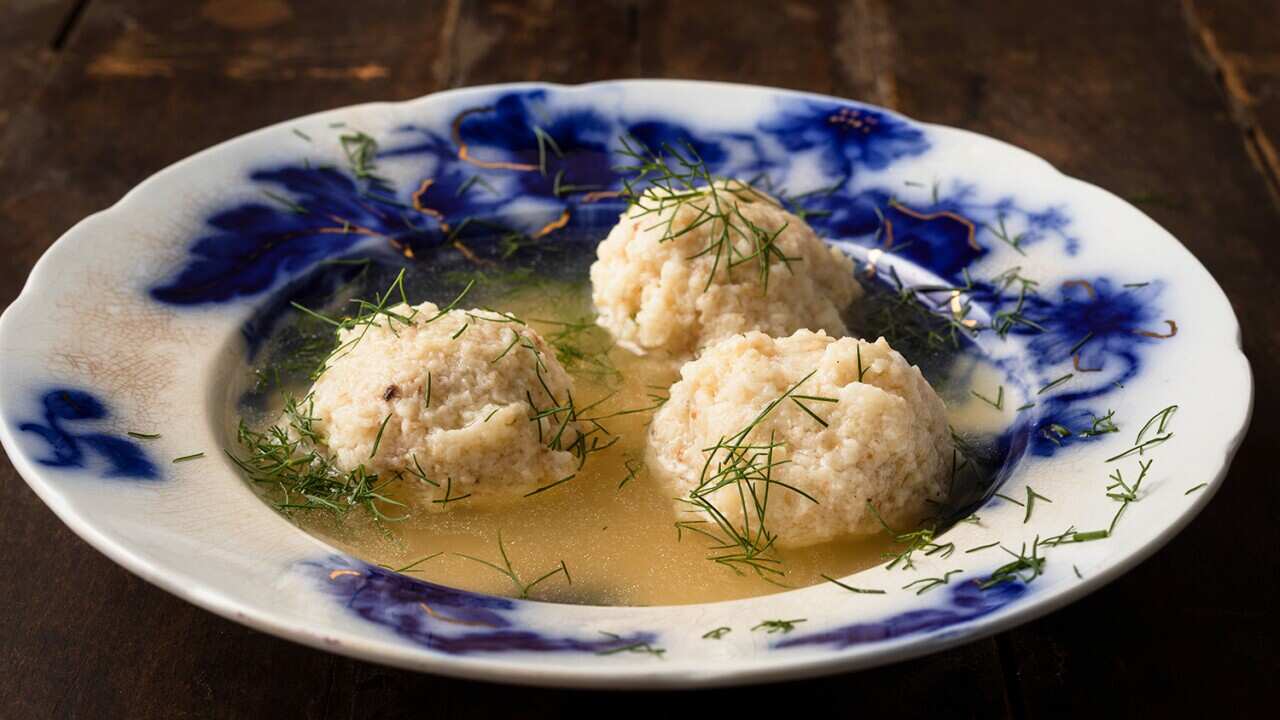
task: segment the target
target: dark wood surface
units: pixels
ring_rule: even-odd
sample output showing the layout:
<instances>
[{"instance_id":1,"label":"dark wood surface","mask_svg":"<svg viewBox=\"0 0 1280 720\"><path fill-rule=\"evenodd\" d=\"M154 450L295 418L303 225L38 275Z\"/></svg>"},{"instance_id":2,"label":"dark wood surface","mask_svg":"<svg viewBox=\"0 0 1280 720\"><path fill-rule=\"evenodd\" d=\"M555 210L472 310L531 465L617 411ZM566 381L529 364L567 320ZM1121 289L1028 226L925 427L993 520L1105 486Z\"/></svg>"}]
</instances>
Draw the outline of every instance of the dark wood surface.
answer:
<instances>
[{"instance_id":1,"label":"dark wood surface","mask_svg":"<svg viewBox=\"0 0 1280 720\"><path fill-rule=\"evenodd\" d=\"M766 697L819 703L827 714L875 716L1044 717L1235 715L1274 694L1276 672L1280 493L1272 454L1280 444L1280 323L1276 319L1280 218L1280 4L1245 1L1010 3L993 0L946 7L931 1L771 2L682 0L566 2L235 0L3 0L0 8L0 306L16 297L32 264L53 240L81 217L109 205L147 175L210 144L291 116L362 101L403 99L454 86L513 80L583 81L632 76L701 78L768 84L836 94L891 106L919 119L962 126L1015 143L1140 205L1188 246L1224 286L1240 318L1257 388L1254 422L1220 494L1200 517L1155 557L1089 598L1008 633L926 658L855 674L759 688L637 696L503 687L407 673L309 650L241 627L177 600L120 569L62 527L5 461L0 468L0 566L7 570L0 600L0 717L558 717L566 714L759 708Z\"/></svg>"}]
</instances>

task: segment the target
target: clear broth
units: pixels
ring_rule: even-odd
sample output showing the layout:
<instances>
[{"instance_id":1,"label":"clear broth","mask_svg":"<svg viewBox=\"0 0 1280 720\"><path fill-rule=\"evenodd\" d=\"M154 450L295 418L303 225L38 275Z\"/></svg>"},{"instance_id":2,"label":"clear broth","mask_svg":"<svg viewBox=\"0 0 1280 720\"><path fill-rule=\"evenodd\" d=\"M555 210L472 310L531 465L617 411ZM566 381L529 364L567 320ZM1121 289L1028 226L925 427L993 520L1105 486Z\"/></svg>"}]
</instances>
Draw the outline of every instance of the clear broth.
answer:
<instances>
[{"instance_id":1,"label":"clear broth","mask_svg":"<svg viewBox=\"0 0 1280 720\"><path fill-rule=\"evenodd\" d=\"M522 585L564 567L528 592L533 599L571 603L638 606L704 603L763 595L824 582L821 576L842 577L873 566L900 549L887 533L776 552L782 574L764 577L712 562L709 538L677 531L675 504L642 466L651 411L613 418L604 424L621 439L609 448L591 455L573 481L501 508L477 511L461 500L444 512L418 512L396 522L379 521L360 509L339 518L323 511L293 512L292 517L304 529L353 556L435 583L483 593L517 596L521 585L476 558L501 566L504 551ZM579 406L607 397L600 412L652 406L678 376L678 365L662 358L637 355L610 344L604 331L594 327L578 340L605 353L606 363L572 362L565 365L573 377ZM494 307L526 319L545 336L557 327L536 320L575 322L592 316L589 285L579 280L528 282L525 274L520 281L487 280L470 293L464 305ZM1005 414L973 399L968 388L999 384L994 374L967 352L941 362L921 363L948 403L956 428L1003 426ZM278 411L268 404L255 414L258 426L273 422ZM963 493L954 492L948 518L962 517ZM295 374L294 381L283 385L296 393L306 393L306 383ZM262 357L279 359L280 347ZM333 304L356 292L350 287ZM269 489L261 488L264 499L273 500ZM386 494L401 500L393 485ZM927 366L947 368L931 374Z\"/></svg>"}]
</instances>

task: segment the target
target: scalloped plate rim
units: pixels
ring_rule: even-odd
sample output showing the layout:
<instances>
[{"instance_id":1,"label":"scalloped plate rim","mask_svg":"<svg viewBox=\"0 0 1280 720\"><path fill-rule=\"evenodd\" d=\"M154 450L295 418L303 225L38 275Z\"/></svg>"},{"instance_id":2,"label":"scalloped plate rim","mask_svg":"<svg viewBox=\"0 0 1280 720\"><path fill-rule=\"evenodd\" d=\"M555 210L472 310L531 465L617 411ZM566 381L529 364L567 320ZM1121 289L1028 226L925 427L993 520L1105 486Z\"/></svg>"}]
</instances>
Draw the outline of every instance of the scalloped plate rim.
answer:
<instances>
[{"instance_id":1,"label":"scalloped plate rim","mask_svg":"<svg viewBox=\"0 0 1280 720\"><path fill-rule=\"evenodd\" d=\"M447 656L412 647L373 642L358 636L352 642L290 623L284 619L238 606L236 598L209 583L184 584L182 576L154 565L127 546L102 534L86 516L66 506L30 459L18 451L12 426L0 422L0 439L14 467L45 504L80 538L143 580L222 617L304 645L378 663L453 677L530 685L613 689L711 687L808 677L902 661L977 640L1041 617L1106 585L1158 551L1199 514L1218 492L1251 422L1255 393L1252 369L1243 351L1240 325L1222 288L1199 260L1182 243L1140 209L1104 188L1066 174L1040 156L1011 143L964 129L920 121L876 105L829 95L753 84L647 78L568 84L533 82L499 83L450 89L400 101L362 103L293 117L231 138L172 163L144 179L113 204L82 219L65 232L36 261L21 292L0 316L0 340L4 337L17 309L29 302L59 257L86 239L93 227L129 210L131 203L176 173L242 141L298 122L382 107L403 107L427 101L504 90L552 89L570 91L603 86L720 86L767 91L778 95L854 104L901 118L921 127L965 136L1044 167L1062 179L1125 204L1159 230L1189 260L1213 282L1234 324L1234 346L1230 349L1249 387L1239 425L1215 451L1222 456L1218 471L1185 511L1165 524L1153 539L1129 550L1111 566L1049 596L966 622L956 630L926 632L880 643L885 652L848 658L848 650L833 650L819 656L796 659L775 656L768 665L735 667L723 672L695 673L678 676L659 665L649 671L632 666L542 669L497 655Z\"/></svg>"}]
</instances>

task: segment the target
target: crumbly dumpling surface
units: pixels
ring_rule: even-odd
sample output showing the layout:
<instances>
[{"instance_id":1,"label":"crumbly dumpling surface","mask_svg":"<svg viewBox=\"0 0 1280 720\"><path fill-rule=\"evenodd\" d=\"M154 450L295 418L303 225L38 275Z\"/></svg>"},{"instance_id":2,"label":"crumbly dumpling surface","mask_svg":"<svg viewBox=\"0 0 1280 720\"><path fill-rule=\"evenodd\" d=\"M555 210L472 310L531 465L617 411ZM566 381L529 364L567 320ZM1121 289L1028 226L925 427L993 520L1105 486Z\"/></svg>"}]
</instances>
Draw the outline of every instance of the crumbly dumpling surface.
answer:
<instances>
[{"instance_id":1,"label":"crumbly dumpling surface","mask_svg":"<svg viewBox=\"0 0 1280 720\"><path fill-rule=\"evenodd\" d=\"M380 318L373 324L339 331L339 350L311 389L313 423L338 467L348 472L362 465L370 472L393 474L403 472L422 508L441 509L447 482L454 497L469 494L468 506L516 498L574 473L579 462L568 449L578 433L572 422L565 428L557 448L551 447L565 413L534 419L539 412L564 405L571 391L571 380L556 359L555 353L531 327L486 310L452 310L441 314L433 303L395 307L390 312L414 318L409 325ZM437 488L416 478L420 470L441 487Z\"/></svg>"},{"instance_id":2,"label":"crumbly dumpling surface","mask_svg":"<svg viewBox=\"0 0 1280 720\"><path fill-rule=\"evenodd\" d=\"M622 214L617 224L597 249L598 259L589 270L599 321L623 345L639 352L655 351L683 357L718 339L753 330L785 337L798 329L823 330L834 337L849 334L841 315L863 293L854 276L853 263L843 252L823 242L802 219L784 209L775 199L739 182L716 183L717 210L709 191L698 198L677 202L663 191L652 191ZM781 254L770 252L767 291L761 277L753 226L776 237L771 243ZM719 254L712 249L725 226L715 215L727 216L732 220L733 268L726 245Z\"/></svg>"},{"instance_id":3,"label":"crumbly dumpling surface","mask_svg":"<svg viewBox=\"0 0 1280 720\"><path fill-rule=\"evenodd\" d=\"M825 428L791 399L778 404L748 436L751 444L777 443L770 479L798 488L817 500L817 504L779 485L772 485L765 511L765 524L779 547L795 547L881 531L880 523L868 508L869 501L889 525L904 530L923 518L927 501L942 502L948 485L953 447L944 404L922 375L882 338L873 343L852 338L836 339L804 330L776 339L759 332L729 337L705 349L699 358L685 364L666 404L656 413L650 430L648 451L655 474L675 498L688 498L728 455L720 452L707 470L708 449L748 427L761 411L812 372L794 393L836 401L800 400L826 424ZM737 488L729 484L706 498L735 525L742 527L743 511ZM682 519L692 519L690 505L677 499L676 508ZM863 377L859 382L859 350Z\"/></svg>"}]
</instances>

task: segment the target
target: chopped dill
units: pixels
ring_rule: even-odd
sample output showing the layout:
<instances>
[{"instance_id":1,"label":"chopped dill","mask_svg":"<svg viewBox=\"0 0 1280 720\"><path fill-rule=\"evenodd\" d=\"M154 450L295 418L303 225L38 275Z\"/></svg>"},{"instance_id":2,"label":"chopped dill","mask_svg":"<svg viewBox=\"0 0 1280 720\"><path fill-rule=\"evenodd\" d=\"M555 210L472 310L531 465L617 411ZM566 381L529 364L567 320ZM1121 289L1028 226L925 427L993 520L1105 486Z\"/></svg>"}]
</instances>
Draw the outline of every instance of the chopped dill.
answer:
<instances>
[{"instance_id":1,"label":"chopped dill","mask_svg":"<svg viewBox=\"0 0 1280 720\"><path fill-rule=\"evenodd\" d=\"M720 626L703 634L701 639L715 639L716 641L733 630L727 626Z\"/></svg>"},{"instance_id":2,"label":"chopped dill","mask_svg":"<svg viewBox=\"0 0 1280 720\"><path fill-rule=\"evenodd\" d=\"M1023 523L1029 522L1032 514L1035 503L1037 499L1052 503L1053 501L1037 492L1031 487L1027 485L1026 490L1027 498L1025 507L1025 511Z\"/></svg>"},{"instance_id":3,"label":"chopped dill","mask_svg":"<svg viewBox=\"0 0 1280 720\"><path fill-rule=\"evenodd\" d=\"M634 653L649 654L661 658L667 651L663 648L654 646L647 642L634 642L617 647L601 650L596 653L599 655L611 655L625 652ZM601 631L602 634L616 641L622 641L622 636L609 632Z\"/></svg>"},{"instance_id":4,"label":"chopped dill","mask_svg":"<svg viewBox=\"0 0 1280 720\"><path fill-rule=\"evenodd\" d=\"M849 585L822 573L821 577L830 582L852 593L859 594L885 594L886 591L880 589L864 588L860 588Z\"/></svg>"},{"instance_id":5,"label":"chopped dill","mask_svg":"<svg viewBox=\"0 0 1280 720\"><path fill-rule=\"evenodd\" d=\"M567 482L575 478L577 474L570 474L568 476L544 486L538 488L530 492L526 493L523 497L530 497L542 493Z\"/></svg>"},{"instance_id":6,"label":"chopped dill","mask_svg":"<svg viewBox=\"0 0 1280 720\"><path fill-rule=\"evenodd\" d=\"M927 525L917 530L906 532L898 532L889 527L869 499L867 506L884 530L896 544L905 544L907 548L897 553L884 553L882 557L890 560L885 568L892 570L900 565L903 570L914 569L914 556L917 551L926 556L939 555L943 558L949 557L955 550L954 543L939 544L935 542L936 527Z\"/></svg>"},{"instance_id":7,"label":"chopped dill","mask_svg":"<svg viewBox=\"0 0 1280 720\"><path fill-rule=\"evenodd\" d=\"M1004 402L1004 388L1002 384L998 388L998 392L995 400L994 401L975 390L970 391L972 395L985 402L997 410L1002 410Z\"/></svg>"},{"instance_id":8,"label":"chopped dill","mask_svg":"<svg viewBox=\"0 0 1280 720\"><path fill-rule=\"evenodd\" d=\"M459 337L468 329L469 325L469 321L464 321L463 325L455 332L451 336L450 340L455 340Z\"/></svg>"},{"instance_id":9,"label":"chopped dill","mask_svg":"<svg viewBox=\"0 0 1280 720\"><path fill-rule=\"evenodd\" d=\"M1086 344L1093 336L1094 332L1090 330L1084 337L1071 347L1067 354L1072 356L1076 354L1078 350Z\"/></svg>"},{"instance_id":10,"label":"chopped dill","mask_svg":"<svg viewBox=\"0 0 1280 720\"><path fill-rule=\"evenodd\" d=\"M1003 493L993 493L993 497L998 497L1005 500L1015 504L1021 507L1026 505L1022 502L1010 496L1002 494Z\"/></svg>"},{"instance_id":11,"label":"chopped dill","mask_svg":"<svg viewBox=\"0 0 1280 720\"><path fill-rule=\"evenodd\" d=\"M961 569L953 569L944 573L941 577L923 578L910 582L903 586L902 589L909 589L916 588L916 595L920 595L936 587L949 584L949 578L953 575L961 572Z\"/></svg>"},{"instance_id":12,"label":"chopped dill","mask_svg":"<svg viewBox=\"0 0 1280 720\"><path fill-rule=\"evenodd\" d=\"M1074 377L1074 373L1068 373L1043 386L1038 390L1037 395L1043 394L1048 391L1068 381Z\"/></svg>"},{"instance_id":13,"label":"chopped dill","mask_svg":"<svg viewBox=\"0 0 1280 720\"><path fill-rule=\"evenodd\" d=\"M1187 490L1184 494L1184 496L1189 495L1202 489L1208 486L1208 483L1202 483Z\"/></svg>"},{"instance_id":14,"label":"chopped dill","mask_svg":"<svg viewBox=\"0 0 1280 720\"><path fill-rule=\"evenodd\" d=\"M383 494L389 484L402 478L399 474L386 479L367 471L363 465L349 472L340 471L333 458L315 449L321 442L313 414L313 398L309 395L300 400L286 395L281 423L261 431L252 430L242 419L238 427L237 442L248 453L242 458L228 451L227 454L252 482L275 491L277 509L286 514L293 510L324 510L341 517L354 508L362 507L379 520L394 520L380 509L379 505L404 506Z\"/></svg>"},{"instance_id":15,"label":"chopped dill","mask_svg":"<svg viewBox=\"0 0 1280 720\"><path fill-rule=\"evenodd\" d=\"M378 144L375 139L363 132L357 131L340 135L339 142L348 162L349 168L358 179L370 179L376 181L382 180L375 173L376 156L378 151Z\"/></svg>"},{"instance_id":16,"label":"chopped dill","mask_svg":"<svg viewBox=\"0 0 1280 720\"><path fill-rule=\"evenodd\" d=\"M770 620L765 620L750 629L754 631L763 629L768 634L773 634L777 633L786 634L794 630L796 625L808 621L803 618L786 620L784 619Z\"/></svg>"},{"instance_id":17,"label":"chopped dill","mask_svg":"<svg viewBox=\"0 0 1280 720\"><path fill-rule=\"evenodd\" d=\"M1037 403L1033 401L1034 402L1029 402L1015 409L1018 413L1035 407Z\"/></svg>"},{"instance_id":18,"label":"chopped dill","mask_svg":"<svg viewBox=\"0 0 1280 720\"><path fill-rule=\"evenodd\" d=\"M388 413L380 425L370 452L369 457L371 459L375 456L380 446L384 431L394 413Z\"/></svg>"},{"instance_id":19,"label":"chopped dill","mask_svg":"<svg viewBox=\"0 0 1280 720\"><path fill-rule=\"evenodd\" d=\"M977 552L997 546L1001 543L998 541L987 544L978 546L965 550L965 553L968 554Z\"/></svg>"},{"instance_id":20,"label":"chopped dill","mask_svg":"<svg viewBox=\"0 0 1280 720\"><path fill-rule=\"evenodd\" d=\"M514 348L518 342L519 343L523 336L518 332L513 330L512 333L513 336L511 341L498 356L489 361L491 364L496 363L507 355L513 347Z\"/></svg>"},{"instance_id":21,"label":"chopped dill","mask_svg":"<svg viewBox=\"0 0 1280 720\"><path fill-rule=\"evenodd\" d=\"M510 580L517 591L520 598L528 598L531 591L541 583L558 574L562 574L568 584L572 585L572 580L564 561L560 560L558 566L528 583L523 582L519 574L514 568L506 551L500 531L499 530L497 541L502 563L501 565L471 555L460 553L453 554L473 561L495 570Z\"/></svg>"},{"instance_id":22,"label":"chopped dill","mask_svg":"<svg viewBox=\"0 0 1280 720\"><path fill-rule=\"evenodd\" d=\"M978 586L983 591L1006 582L1021 581L1028 584L1043 573L1045 559L1039 555L1040 540L1038 535L1033 542L1030 556L1026 552L1025 542L1017 554L1002 546L1001 549L1013 556L1014 560L998 568L985 580L979 581Z\"/></svg>"},{"instance_id":23,"label":"chopped dill","mask_svg":"<svg viewBox=\"0 0 1280 720\"><path fill-rule=\"evenodd\" d=\"M159 439L162 435L158 433L145 433L133 431L128 431L126 434L130 437L137 439L150 440Z\"/></svg>"},{"instance_id":24,"label":"chopped dill","mask_svg":"<svg viewBox=\"0 0 1280 720\"><path fill-rule=\"evenodd\" d=\"M178 463L185 462L205 457L205 452L198 452L193 454L177 457L172 460L173 463Z\"/></svg>"},{"instance_id":25,"label":"chopped dill","mask_svg":"<svg viewBox=\"0 0 1280 720\"><path fill-rule=\"evenodd\" d=\"M768 440L753 440L752 436L770 414L785 401L793 398L800 387L813 376L811 372L765 406L746 426L730 437L722 437L715 445L703 449L706 456L697 487L681 500L697 512L711 518L710 524L704 520L676 522L678 537L686 529L713 539L711 560L742 574L742 568L748 568L762 577L766 574L781 575L777 559L770 554L776 538L766 525L768 501L774 485L793 492L816 504L817 500L795 487L774 478L773 469L789 461L774 457L785 446L771 431ZM722 489L729 489L743 512L740 524L731 520L708 498Z\"/></svg>"},{"instance_id":26,"label":"chopped dill","mask_svg":"<svg viewBox=\"0 0 1280 720\"><path fill-rule=\"evenodd\" d=\"M1119 428L1114 421L1115 410L1109 410L1104 416L1093 416L1090 428L1080 432L1079 435L1083 437L1089 437L1118 432Z\"/></svg>"},{"instance_id":27,"label":"chopped dill","mask_svg":"<svg viewBox=\"0 0 1280 720\"><path fill-rule=\"evenodd\" d=\"M557 359L567 371L580 374L585 374L601 379L616 381L622 376L608 356L614 345L607 332L597 325L593 316L584 316L575 320L563 321L531 318L530 322L548 327L541 337L555 350Z\"/></svg>"},{"instance_id":28,"label":"chopped dill","mask_svg":"<svg viewBox=\"0 0 1280 720\"><path fill-rule=\"evenodd\" d=\"M457 502L470 497L471 493L455 496L452 492L452 480L451 476L447 476L444 497L432 500L432 504L438 504L445 506L453 502ZM435 484L438 488L438 483ZM416 456L415 461L416 464Z\"/></svg>"},{"instance_id":29,"label":"chopped dill","mask_svg":"<svg viewBox=\"0 0 1280 720\"><path fill-rule=\"evenodd\" d=\"M310 210L291 199L268 190L262 189L262 194L272 200L282 205L291 212L302 215L310 214Z\"/></svg>"},{"instance_id":30,"label":"chopped dill","mask_svg":"<svg viewBox=\"0 0 1280 720\"><path fill-rule=\"evenodd\" d=\"M1109 477L1113 482L1107 488L1107 497L1121 504L1114 516L1107 531L1109 535L1114 532L1115 527L1123 513L1130 503L1140 500L1139 494L1142 482L1147 475L1154 460L1148 460L1144 463L1139 461L1140 472L1138 478L1130 485L1124 481L1122 472L1118 467Z\"/></svg>"},{"instance_id":31,"label":"chopped dill","mask_svg":"<svg viewBox=\"0 0 1280 720\"><path fill-rule=\"evenodd\" d=\"M712 175L692 144L685 142L682 150L665 143L656 154L638 140L623 135L619 153L633 163L614 168L624 174L622 196L629 201L633 218L653 215L657 218L652 228L662 228L661 242L672 241L705 225L708 239L706 245L689 259L710 256L713 264L705 287L710 286L720 268L728 275L740 265L753 264L762 292L767 292L770 274L775 262L781 262L787 269L801 258L786 255L778 244L778 238L787 227L786 223L776 228L762 228L744 216L740 206L758 202L775 203L772 199L744 182ZM686 206L697 214L686 224L677 227L676 220Z\"/></svg>"},{"instance_id":32,"label":"chopped dill","mask_svg":"<svg viewBox=\"0 0 1280 720\"><path fill-rule=\"evenodd\" d=\"M406 573L421 572L415 568L424 563L445 554L441 551L423 557L399 568L394 568L384 565L379 565L396 573Z\"/></svg>"},{"instance_id":33,"label":"chopped dill","mask_svg":"<svg viewBox=\"0 0 1280 720\"><path fill-rule=\"evenodd\" d=\"M307 134L299 129L293 127L292 133L303 140L308 142L312 142L312 138Z\"/></svg>"},{"instance_id":34,"label":"chopped dill","mask_svg":"<svg viewBox=\"0 0 1280 720\"><path fill-rule=\"evenodd\" d=\"M642 460L632 457L626 457L623 464L627 472L626 476L622 479L617 488L621 489L638 476L645 468L645 464Z\"/></svg>"},{"instance_id":35,"label":"chopped dill","mask_svg":"<svg viewBox=\"0 0 1280 720\"><path fill-rule=\"evenodd\" d=\"M1011 247L1020 254L1025 256L1026 252L1022 249L1021 245L1025 238L1025 233L1021 233L1011 238L1005 224L1005 215L1002 213L998 215L998 232L996 227L989 224L984 227L995 237Z\"/></svg>"},{"instance_id":36,"label":"chopped dill","mask_svg":"<svg viewBox=\"0 0 1280 720\"><path fill-rule=\"evenodd\" d=\"M1076 565L1072 566L1075 575L1076 575L1078 579L1083 579L1083 576L1080 571Z\"/></svg>"}]
</instances>

